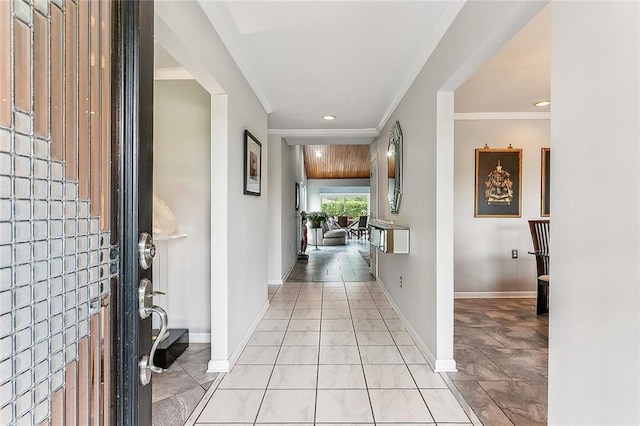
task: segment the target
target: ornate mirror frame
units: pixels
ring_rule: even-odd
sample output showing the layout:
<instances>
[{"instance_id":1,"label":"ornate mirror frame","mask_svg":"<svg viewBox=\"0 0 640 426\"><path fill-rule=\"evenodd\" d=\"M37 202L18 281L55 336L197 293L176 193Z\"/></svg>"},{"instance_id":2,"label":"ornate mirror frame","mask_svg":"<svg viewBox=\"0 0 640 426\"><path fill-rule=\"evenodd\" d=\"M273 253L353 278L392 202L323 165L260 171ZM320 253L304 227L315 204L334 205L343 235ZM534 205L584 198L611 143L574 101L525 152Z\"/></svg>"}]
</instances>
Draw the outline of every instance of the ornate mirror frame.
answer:
<instances>
[{"instance_id":1,"label":"ornate mirror frame","mask_svg":"<svg viewBox=\"0 0 640 426\"><path fill-rule=\"evenodd\" d=\"M387 163L388 167L387 171L388 181L388 196L390 211L394 214L398 214L402 195L403 165L403 137L399 122L397 120L390 132L387 154Z\"/></svg>"}]
</instances>

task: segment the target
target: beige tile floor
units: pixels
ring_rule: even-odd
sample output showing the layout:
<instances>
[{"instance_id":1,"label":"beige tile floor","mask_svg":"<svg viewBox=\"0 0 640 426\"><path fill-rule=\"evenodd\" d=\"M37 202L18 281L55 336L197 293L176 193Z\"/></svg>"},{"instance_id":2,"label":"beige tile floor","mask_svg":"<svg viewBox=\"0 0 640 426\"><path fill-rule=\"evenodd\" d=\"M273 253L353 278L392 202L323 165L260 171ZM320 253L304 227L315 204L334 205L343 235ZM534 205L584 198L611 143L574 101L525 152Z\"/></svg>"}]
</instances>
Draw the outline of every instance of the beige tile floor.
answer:
<instances>
[{"instance_id":1,"label":"beige tile floor","mask_svg":"<svg viewBox=\"0 0 640 426\"><path fill-rule=\"evenodd\" d=\"M297 282L280 287L270 286L271 307L231 373L218 376L206 373L210 345L192 345L162 378L154 378L153 426L182 425L191 413L190 424L249 424L265 422L294 424L329 423L402 423L410 419L417 424L469 424L469 416L475 424L496 425L546 425L548 316L535 316L535 299L464 299L455 301L455 357L459 372L440 375L432 372L379 287L370 280L358 246L351 241L349 245L312 251L310 261L296 264ZM356 274L344 275L343 271L351 269Z\"/></svg>"},{"instance_id":2,"label":"beige tile floor","mask_svg":"<svg viewBox=\"0 0 640 426\"><path fill-rule=\"evenodd\" d=\"M357 424L471 424L471 420L441 376L433 372L408 334L376 282L290 282L280 287L271 289L271 306L232 370L214 383L200 406L202 410L193 414L194 424L322 424L326 423Z\"/></svg>"}]
</instances>

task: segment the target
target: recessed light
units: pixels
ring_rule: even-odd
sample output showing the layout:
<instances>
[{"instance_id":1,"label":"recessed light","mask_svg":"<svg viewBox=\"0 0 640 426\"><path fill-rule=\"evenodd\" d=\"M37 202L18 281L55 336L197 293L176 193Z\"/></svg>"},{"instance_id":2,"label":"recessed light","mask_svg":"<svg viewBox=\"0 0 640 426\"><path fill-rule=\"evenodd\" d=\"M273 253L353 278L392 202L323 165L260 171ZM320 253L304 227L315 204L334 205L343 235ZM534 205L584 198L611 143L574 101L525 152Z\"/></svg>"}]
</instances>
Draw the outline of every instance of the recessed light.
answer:
<instances>
[{"instance_id":1,"label":"recessed light","mask_svg":"<svg viewBox=\"0 0 640 426\"><path fill-rule=\"evenodd\" d=\"M333 115L324 115L321 117L325 120L334 120L337 118Z\"/></svg>"},{"instance_id":2,"label":"recessed light","mask_svg":"<svg viewBox=\"0 0 640 426\"><path fill-rule=\"evenodd\" d=\"M547 106L551 104L551 101L549 100L543 100L541 101L535 102L533 105L536 107L542 107Z\"/></svg>"},{"instance_id":3,"label":"recessed light","mask_svg":"<svg viewBox=\"0 0 640 426\"><path fill-rule=\"evenodd\" d=\"M320 151L316 151L315 154L316 157L322 157L322 152Z\"/></svg>"}]
</instances>

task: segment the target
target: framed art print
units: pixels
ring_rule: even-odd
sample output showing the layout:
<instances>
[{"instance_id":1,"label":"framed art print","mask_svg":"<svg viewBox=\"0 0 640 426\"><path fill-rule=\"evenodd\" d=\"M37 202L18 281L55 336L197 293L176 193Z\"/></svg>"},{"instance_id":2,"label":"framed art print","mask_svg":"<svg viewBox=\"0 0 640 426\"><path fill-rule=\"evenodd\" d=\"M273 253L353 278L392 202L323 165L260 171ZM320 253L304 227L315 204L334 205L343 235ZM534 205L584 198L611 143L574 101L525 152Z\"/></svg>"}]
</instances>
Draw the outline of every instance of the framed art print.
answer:
<instances>
[{"instance_id":1,"label":"framed art print","mask_svg":"<svg viewBox=\"0 0 640 426\"><path fill-rule=\"evenodd\" d=\"M542 148L541 153L541 217L550 217L550 148Z\"/></svg>"},{"instance_id":2,"label":"framed art print","mask_svg":"<svg viewBox=\"0 0 640 426\"><path fill-rule=\"evenodd\" d=\"M501 149L486 149L476 149L475 168L475 217L514 218L521 217L522 150L513 148Z\"/></svg>"},{"instance_id":3,"label":"framed art print","mask_svg":"<svg viewBox=\"0 0 640 426\"><path fill-rule=\"evenodd\" d=\"M262 146L260 142L247 130L245 130L244 137L244 194L259 196L261 195L261 164L262 160L261 156Z\"/></svg>"}]
</instances>

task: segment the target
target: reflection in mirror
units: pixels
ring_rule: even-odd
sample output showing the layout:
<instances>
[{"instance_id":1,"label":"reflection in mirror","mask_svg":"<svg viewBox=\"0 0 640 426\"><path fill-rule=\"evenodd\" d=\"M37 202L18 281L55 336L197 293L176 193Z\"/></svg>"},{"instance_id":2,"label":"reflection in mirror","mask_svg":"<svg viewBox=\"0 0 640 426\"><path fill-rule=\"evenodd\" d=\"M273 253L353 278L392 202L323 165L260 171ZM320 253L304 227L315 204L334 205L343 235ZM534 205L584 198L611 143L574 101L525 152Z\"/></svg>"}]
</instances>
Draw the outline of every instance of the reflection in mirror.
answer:
<instances>
[{"instance_id":1,"label":"reflection in mirror","mask_svg":"<svg viewBox=\"0 0 640 426\"><path fill-rule=\"evenodd\" d=\"M399 122L397 120L390 133L387 155L388 171L388 196L390 209L391 213L397 214L399 212L399 208L402 192L402 134Z\"/></svg>"}]
</instances>

